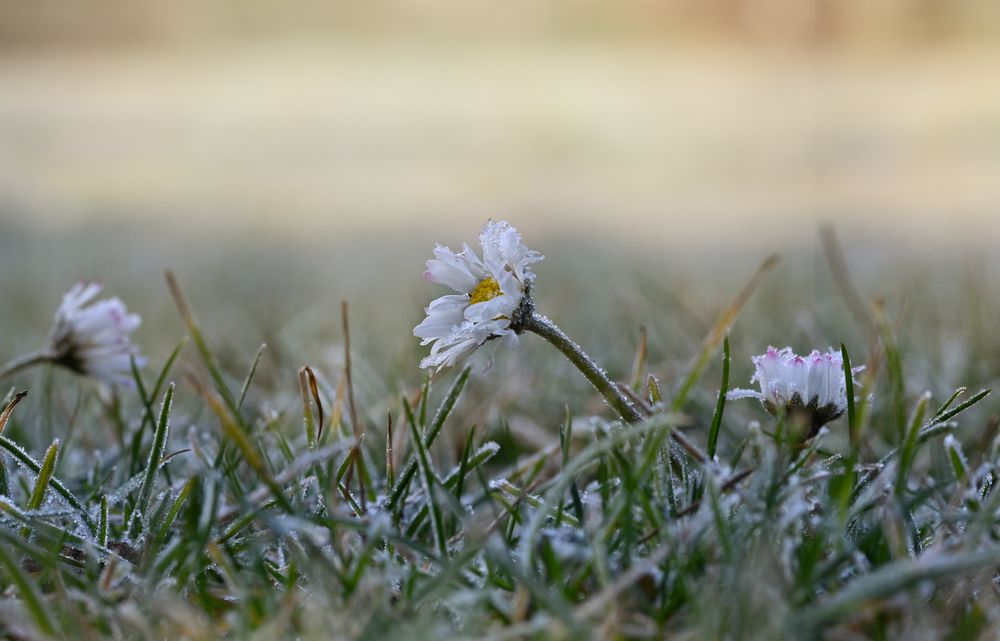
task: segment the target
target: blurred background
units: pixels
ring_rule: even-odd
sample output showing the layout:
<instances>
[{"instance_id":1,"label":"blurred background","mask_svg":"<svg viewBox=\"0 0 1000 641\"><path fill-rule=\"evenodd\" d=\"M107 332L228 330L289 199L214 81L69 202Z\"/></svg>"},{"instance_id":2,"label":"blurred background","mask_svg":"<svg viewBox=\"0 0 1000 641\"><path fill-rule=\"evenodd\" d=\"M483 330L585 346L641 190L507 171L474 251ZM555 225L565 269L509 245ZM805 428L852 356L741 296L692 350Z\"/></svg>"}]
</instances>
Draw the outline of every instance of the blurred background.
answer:
<instances>
[{"instance_id":1,"label":"blurred background","mask_svg":"<svg viewBox=\"0 0 1000 641\"><path fill-rule=\"evenodd\" d=\"M397 0L374 3L156 0L2 1L0 27L0 210L4 219L57 229L105 223L159 225L192 233L261 233L287 240L390 231L446 240L469 236L487 216L509 217L530 234L585 235L661 251L734 243L768 248L812 236L817 220L837 221L846 233L902 242L975 242L1000 229L1000 81L1000 5L990 0L662 0L455 3L438 0Z\"/></svg>"},{"instance_id":2,"label":"blurred background","mask_svg":"<svg viewBox=\"0 0 1000 641\"><path fill-rule=\"evenodd\" d=\"M6 358L42 340L61 292L79 278L100 278L147 320L137 338L159 363L183 331L162 282L162 268L174 267L215 343L236 372L247 366L260 341L294 393L294 369L306 361L337 372L340 299L351 300L362 371L373 397L418 380L416 340L409 334L435 290L419 277L433 244L472 241L487 217L506 218L549 258L539 266L539 306L625 377L641 324L649 327L651 362L666 381L676 383L711 325L766 254L785 256L733 332L738 375L748 379L748 357L769 342L805 349L849 340L863 354L869 341L839 298L820 251L817 227L833 223L863 300L884 295L915 356L914 391L988 383L1000 361L988 327L994 317L1000 212L1000 3L991 0L677 0L458 2L411 0L381 2L132 0L0 0L0 356ZM567 369L550 388L587 387Z\"/></svg>"}]
</instances>

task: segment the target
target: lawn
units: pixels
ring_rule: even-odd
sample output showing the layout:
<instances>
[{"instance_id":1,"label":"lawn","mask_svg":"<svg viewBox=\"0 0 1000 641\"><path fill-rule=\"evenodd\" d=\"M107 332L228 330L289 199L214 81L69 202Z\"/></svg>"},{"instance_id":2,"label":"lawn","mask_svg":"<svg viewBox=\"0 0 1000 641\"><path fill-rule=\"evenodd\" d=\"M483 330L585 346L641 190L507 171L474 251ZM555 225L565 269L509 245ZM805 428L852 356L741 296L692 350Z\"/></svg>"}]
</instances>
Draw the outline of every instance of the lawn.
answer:
<instances>
[{"instance_id":1,"label":"lawn","mask_svg":"<svg viewBox=\"0 0 1000 641\"><path fill-rule=\"evenodd\" d=\"M988 256L960 256L877 252L844 238L737 251L636 252L625 242L549 233L523 239L542 254L531 291L536 310L558 324L598 365L595 388L565 355L573 350L530 326L514 349L490 339L472 355L438 371L418 367L428 352L411 333L429 302L448 290L420 278L435 242L475 244L480 220L456 225L445 239L422 234L263 242L249 235L198 235L189 229L97 226L57 232L12 225L1 238L3 359L43 347L60 295L80 279L103 277L103 296L119 296L144 322L131 338L144 358L114 387L51 363L28 368L2 380L8 411L2 416L0 493L0 633L8 638L237 639L599 639L980 639L1000 624L998 495L991 493L1000 460L997 403L988 393L1000 374L1000 345L992 329L998 313L997 264ZM772 345L849 357L853 390L842 414L809 439L794 411L773 416L755 399L725 399L727 390L751 387L752 359Z\"/></svg>"}]
</instances>

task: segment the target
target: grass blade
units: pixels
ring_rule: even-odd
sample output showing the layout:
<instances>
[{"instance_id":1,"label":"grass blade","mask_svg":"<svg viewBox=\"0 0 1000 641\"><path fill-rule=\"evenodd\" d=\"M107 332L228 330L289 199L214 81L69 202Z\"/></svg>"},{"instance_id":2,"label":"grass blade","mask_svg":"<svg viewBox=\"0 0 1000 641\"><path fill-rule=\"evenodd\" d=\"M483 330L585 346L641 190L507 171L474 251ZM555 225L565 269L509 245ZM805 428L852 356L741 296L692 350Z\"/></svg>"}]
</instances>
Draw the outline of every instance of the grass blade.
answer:
<instances>
[{"instance_id":1,"label":"grass blade","mask_svg":"<svg viewBox=\"0 0 1000 641\"><path fill-rule=\"evenodd\" d=\"M723 339L743 308L768 272L778 263L779 257L775 254L765 259L751 277L747 283L717 320L703 341L702 348L687 376L682 383L671 405L672 411L678 411L683 408L691 391L700 379L715 349Z\"/></svg>"},{"instance_id":2,"label":"grass blade","mask_svg":"<svg viewBox=\"0 0 1000 641\"><path fill-rule=\"evenodd\" d=\"M98 532L98 542L101 547L106 547L108 539L109 515L109 507L107 493L101 496Z\"/></svg>"},{"instance_id":3,"label":"grass blade","mask_svg":"<svg viewBox=\"0 0 1000 641\"><path fill-rule=\"evenodd\" d=\"M850 357L846 345L842 342L840 346L841 350L843 367L843 372L845 380L847 403L847 416L849 432L849 441L852 452L856 454L860 446L859 439L854 387L854 381L852 367Z\"/></svg>"},{"instance_id":4,"label":"grass blade","mask_svg":"<svg viewBox=\"0 0 1000 641\"><path fill-rule=\"evenodd\" d=\"M66 487L63 483L53 476L49 482L52 488L65 499L72 507L78 511L92 533L95 533L95 526L87 511L76 497ZM12 456L36 474L41 471L42 465L34 459L22 448L7 437L0 434L0 446L10 452Z\"/></svg>"},{"instance_id":5,"label":"grass blade","mask_svg":"<svg viewBox=\"0 0 1000 641\"><path fill-rule=\"evenodd\" d=\"M819 604L798 616L794 629L803 631L816 630L845 616L863 611L866 604L897 593L905 588L927 581L939 581L947 578L962 576L975 571L995 567L1000 561L1000 546L990 546L976 551L927 555L918 559L893 561L865 576L857 579L848 586Z\"/></svg>"},{"instance_id":6,"label":"grass blade","mask_svg":"<svg viewBox=\"0 0 1000 641\"><path fill-rule=\"evenodd\" d=\"M323 411L318 396L318 392L315 388L316 384L314 374L309 366L303 366L298 373L299 384L303 410L303 418L307 444L310 449L316 449L319 436L314 418L310 391L318 406L320 421L319 431L321 432Z\"/></svg>"},{"instance_id":7,"label":"grass blade","mask_svg":"<svg viewBox=\"0 0 1000 641\"><path fill-rule=\"evenodd\" d=\"M909 423L909 428L906 432L906 438L901 446L895 488L895 492L898 497L905 491L910 470L916 457L919 441L918 437L923 419L930 397L930 393L925 393L920 398L914 410Z\"/></svg>"},{"instance_id":8,"label":"grass blade","mask_svg":"<svg viewBox=\"0 0 1000 641\"><path fill-rule=\"evenodd\" d=\"M461 394L468 380L471 370L471 366L465 366L457 377L436 411L426 435L426 448L432 446ZM389 504L390 510L396 507L400 499L407 489L418 468L418 462L411 458L406 465L390 495ZM407 417L408 422L412 417L412 411ZM404 404L409 404L404 397Z\"/></svg>"},{"instance_id":9,"label":"grass blade","mask_svg":"<svg viewBox=\"0 0 1000 641\"><path fill-rule=\"evenodd\" d=\"M36 510L40 509L44 501L45 495L53 476L58 454L59 446L59 439L55 439L49 447L46 452L37 475L36 480L27 504L28 510Z\"/></svg>"},{"instance_id":10,"label":"grass blade","mask_svg":"<svg viewBox=\"0 0 1000 641\"><path fill-rule=\"evenodd\" d=\"M640 326L639 330L640 336L635 356L633 361L632 372L630 379L632 389L638 392L647 375L648 351L648 333L645 326Z\"/></svg>"},{"instance_id":11,"label":"grass blade","mask_svg":"<svg viewBox=\"0 0 1000 641\"><path fill-rule=\"evenodd\" d=\"M22 391L16 393L12 399L7 403L2 412L0 412L0 434L2 434L16 405L27 396L28 392L26 391Z\"/></svg>"},{"instance_id":12,"label":"grass blade","mask_svg":"<svg viewBox=\"0 0 1000 641\"><path fill-rule=\"evenodd\" d=\"M436 480L428 451L408 403L404 397L403 402L408 421L410 425L411 435L417 455L417 460L422 474L427 504L431 514L432 531L435 541L436 547L442 558L447 558L447 544L441 512L435 497Z\"/></svg>"},{"instance_id":13,"label":"grass blade","mask_svg":"<svg viewBox=\"0 0 1000 641\"><path fill-rule=\"evenodd\" d=\"M55 636L56 630L48 614L48 608L44 606L39 596L31 582L26 576L19 565L10 555L4 546L0 546L0 564L3 568L7 577L16 585L22 601L38 627L44 634Z\"/></svg>"},{"instance_id":14,"label":"grass blade","mask_svg":"<svg viewBox=\"0 0 1000 641\"><path fill-rule=\"evenodd\" d=\"M262 343L258 349L253 360L251 367L243 383L237 403L237 409L241 410L248 391L254 378L259 364L263 354L267 347L267 343Z\"/></svg>"},{"instance_id":15,"label":"grass blade","mask_svg":"<svg viewBox=\"0 0 1000 641\"><path fill-rule=\"evenodd\" d=\"M722 380L719 394L712 422L709 431L707 447L707 454L710 459L714 459L717 445L718 437L725 408L726 400L726 396L728 392L731 360L729 340L729 336L725 336L723 343L723 365Z\"/></svg>"},{"instance_id":16,"label":"grass blade","mask_svg":"<svg viewBox=\"0 0 1000 641\"><path fill-rule=\"evenodd\" d=\"M169 383L161 407L152 445L148 457L142 485L139 494L135 510L136 519L132 526L132 537L137 536L142 527L142 520L146 518L157 474L162 460L169 431L169 416L175 387L174 383Z\"/></svg>"},{"instance_id":17,"label":"grass blade","mask_svg":"<svg viewBox=\"0 0 1000 641\"><path fill-rule=\"evenodd\" d=\"M203 362L209 372L217 392L222 398L226 406L241 425L245 429L238 407L225 381L217 359L208 346L201 331L200 325L181 288L175 276L172 271L166 270L165 277L170 291L190 337L194 341Z\"/></svg>"}]
</instances>

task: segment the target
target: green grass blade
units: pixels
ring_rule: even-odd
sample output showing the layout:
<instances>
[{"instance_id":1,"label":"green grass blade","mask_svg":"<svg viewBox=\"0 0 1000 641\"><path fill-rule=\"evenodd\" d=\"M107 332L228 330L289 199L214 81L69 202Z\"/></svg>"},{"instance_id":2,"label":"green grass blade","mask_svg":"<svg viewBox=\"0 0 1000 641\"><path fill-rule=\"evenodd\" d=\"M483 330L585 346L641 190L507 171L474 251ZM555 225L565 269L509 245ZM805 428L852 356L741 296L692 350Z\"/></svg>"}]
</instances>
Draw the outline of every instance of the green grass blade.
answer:
<instances>
[{"instance_id":1,"label":"green grass blade","mask_svg":"<svg viewBox=\"0 0 1000 641\"><path fill-rule=\"evenodd\" d=\"M426 448L432 446L443 426L458 400L468 380L471 370L471 366L465 366L454 382L439 406L436 412L426 435ZM389 502L390 510L395 509L400 499L406 492L410 483L418 468L418 462L410 457L391 492Z\"/></svg>"},{"instance_id":2,"label":"green grass blade","mask_svg":"<svg viewBox=\"0 0 1000 641\"><path fill-rule=\"evenodd\" d=\"M56 633L56 629L49 617L49 608L43 604L31 581L26 576L19 565L10 555L4 546L0 546L0 564L3 568L7 577L16 585L22 601L38 627L44 633L53 637Z\"/></svg>"},{"instance_id":3,"label":"green grass blade","mask_svg":"<svg viewBox=\"0 0 1000 641\"><path fill-rule=\"evenodd\" d=\"M172 382L167 388L161 407L152 445L148 457L143 482L139 494L135 510L137 520L133 522L133 536L137 536L142 526L141 520L146 518L156 478L164 452L169 430L169 417L175 386Z\"/></svg>"},{"instance_id":4,"label":"green grass blade","mask_svg":"<svg viewBox=\"0 0 1000 641\"><path fill-rule=\"evenodd\" d=\"M195 478L191 477L182 487L177 496L172 503L167 513L163 519L159 524L152 542L152 550L157 550L164 542L170 529L175 521L181 509L187 500L195 484ZM153 558L151 554L149 558Z\"/></svg>"},{"instance_id":5,"label":"green grass blade","mask_svg":"<svg viewBox=\"0 0 1000 641\"><path fill-rule=\"evenodd\" d=\"M411 435L417 455L417 460L422 474L427 503L431 516L432 530L437 550L442 558L447 558L448 554L442 515L435 496L436 480L429 454L408 402L404 397L403 403L411 431Z\"/></svg>"},{"instance_id":6,"label":"green grass blade","mask_svg":"<svg viewBox=\"0 0 1000 641\"><path fill-rule=\"evenodd\" d=\"M955 577L961 577L971 572L1000 564L1000 547L993 545L976 551L928 555L915 559L905 559L891 562L877 569L870 574L859 578L843 589L795 617L794 629L799 630L803 635L851 614L864 612L865 605L898 593L905 588L925 582L933 582Z\"/></svg>"},{"instance_id":7,"label":"green grass blade","mask_svg":"<svg viewBox=\"0 0 1000 641\"><path fill-rule=\"evenodd\" d=\"M60 440L56 439L52 443L47 450L40 467L30 496L27 504L28 510L36 510L40 509L44 501L45 495L53 476L58 454Z\"/></svg>"},{"instance_id":8,"label":"green grass blade","mask_svg":"<svg viewBox=\"0 0 1000 641\"><path fill-rule=\"evenodd\" d=\"M984 389L966 401L953 408L942 413L934 417L933 423L942 423L946 422L975 405L990 395L992 389Z\"/></svg>"},{"instance_id":9,"label":"green grass blade","mask_svg":"<svg viewBox=\"0 0 1000 641\"><path fill-rule=\"evenodd\" d=\"M6 461L6 457L0 452L0 496L10 496L10 491L8 473Z\"/></svg>"},{"instance_id":10,"label":"green grass blade","mask_svg":"<svg viewBox=\"0 0 1000 641\"><path fill-rule=\"evenodd\" d=\"M469 378L471 371L471 366L466 366L461 371L437 409L435 413L427 433L426 439L428 447L433 444L447 419L453 410Z\"/></svg>"},{"instance_id":11,"label":"green grass blade","mask_svg":"<svg viewBox=\"0 0 1000 641\"><path fill-rule=\"evenodd\" d=\"M849 441L852 451L856 453L860 447L858 429L857 415L855 399L854 382L851 360L846 346L843 342L840 344L843 366L843 373L845 380L847 403L847 417L849 432Z\"/></svg>"},{"instance_id":12,"label":"green grass blade","mask_svg":"<svg viewBox=\"0 0 1000 641\"><path fill-rule=\"evenodd\" d=\"M109 526L109 507L107 494L101 495L98 534L98 544L103 547L107 546Z\"/></svg>"},{"instance_id":13,"label":"green grass blade","mask_svg":"<svg viewBox=\"0 0 1000 641\"><path fill-rule=\"evenodd\" d=\"M91 532L95 534L95 526L87 511L76 497L66 487L63 483L54 476L49 481L52 488L59 494L65 498L70 505L80 513ZM0 434L0 446L7 450L15 458L35 473L39 473L42 467L41 463L32 458L25 450L7 437Z\"/></svg>"},{"instance_id":14,"label":"green grass blade","mask_svg":"<svg viewBox=\"0 0 1000 641\"><path fill-rule=\"evenodd\" d=\"M470 429L468 433L459 466L457 479L455 483L455 494L456 500L460 502L464 488L464 483L466 475L469 469L469 462L473 449L476 430L476 426L474 424Z\"/></svg>"},{"instance_id":15,"label":"green grass blade","mask_svg":"<svg viewBox=\"0 0 1000 641\"><path fill-rule=\"evenodd\" d=\"M259 364L263 354L267 347L267 343L261 343L256 353L249 371L242 384L237 404L237 410L241 410L249 389L253 381Z\"/></svg>"},{"instance_id":16,"label":"green grass blade","mask_svg":"<svg viewBox=\"0 0 1000 641\"><path fill-rule=\"evenodd\" d=\"M959 396L963 395L967 390L967 388L963 386L956 389L946 402L941 405L933 415L936 419L938 417L948 410Z\"/></svg>"},{"instance_id":17,"label":"green grass blade","mask_svg":"<svg viewBox=\"0 0 1000 641\"><path fill-rule=\"evenodd\" d=\"M919 432L930 397L930 393L925 393L920 399L912 414L904 442L901 446L895 488L896 495L900 496L905 491L910 470L916 457L917 450L919 446Z\"/></svg>"},{"instance_id":18,"label":"green grass blade","mask_svg":"<svg viewBox=\"0 0 1000 641\"><path fill-rule=\"evenodd\" d=\"M722 380L719 394L711 425L709 431L707 447L707 454L710 459L714 459L721 425L726 403L726 396L728 392L730 368L731 360L729 338L727 334L724 339L723 344L723 365Z\"/></svg>"}]
</instances>

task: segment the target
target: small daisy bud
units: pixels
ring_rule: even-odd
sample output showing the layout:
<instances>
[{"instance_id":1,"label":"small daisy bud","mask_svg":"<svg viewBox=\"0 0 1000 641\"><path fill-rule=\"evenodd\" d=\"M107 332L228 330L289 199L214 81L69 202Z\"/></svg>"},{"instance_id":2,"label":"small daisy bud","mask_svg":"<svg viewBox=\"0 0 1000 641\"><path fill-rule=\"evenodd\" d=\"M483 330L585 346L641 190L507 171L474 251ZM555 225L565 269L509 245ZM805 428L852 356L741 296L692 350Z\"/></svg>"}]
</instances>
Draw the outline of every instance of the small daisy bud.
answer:
<instances>
[{"instance_id":1,"label":"small daisy bud","mask_svg":"<svg viewBox=\"0 0 1000 641\"><path fill-rule=\"evenodd\" d=\"M841 353L832 349L825 353L814 351L806 356L797 356L790 347L778 350L770 346L766 353L752 358L756 370L750 383L759 382L760 391L741 389L733 390L727 394L728 399L757 398L772 415L802 421L809 429L808 437L815 436L823 425L838 418L847 411L847 395L843 361ZM852 376L864 368L860 367L852 370Z\"/></svg>"}]
</instances>

